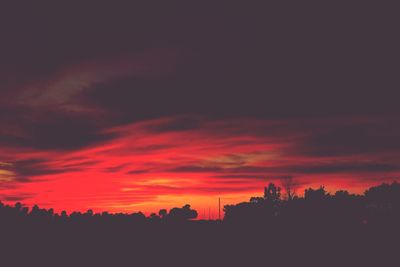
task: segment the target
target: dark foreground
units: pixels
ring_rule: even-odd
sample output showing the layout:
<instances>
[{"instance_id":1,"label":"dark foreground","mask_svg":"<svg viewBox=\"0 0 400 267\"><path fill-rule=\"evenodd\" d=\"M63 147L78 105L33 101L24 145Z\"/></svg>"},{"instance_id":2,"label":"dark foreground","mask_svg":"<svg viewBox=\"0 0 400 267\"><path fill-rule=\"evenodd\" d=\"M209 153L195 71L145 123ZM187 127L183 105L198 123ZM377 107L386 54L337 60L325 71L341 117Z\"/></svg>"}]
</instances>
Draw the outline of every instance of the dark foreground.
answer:
<instances>
[{"instance_id":1,"label":"dark foreground","mask_svg":"<svg viewBox=\"0 0 400 267\"><path fill-rule=\"evenodd\" d=\"M157 223L149 223L131 226L124 223L116 223L100 225L67 223L60 225L17 225L1 228L1 266L332 266L400 266L399 253L399 229L397 225L376 226L362 225L355 227L349 227L330 225L308 225L284 224L265 227L261 225L243 225L220 222L195 222Z\"/></svg>"},{"instance_id":2,"label":"dark foreground","mask_svg":"<svg viewBox=\"0 0 400 267\"><path fill-rule=\"evenodd\" d=\"M169 211L160 210L159 215L153 214L146 218L143 213L123 214L95 214L90 210L85 213L75 212L69 215L64 212L57 214L51 209L47 210L35 206L30 210L19 203L14 206L3 205L0 201L0 267L17 266L370 266L379 267L400 266L400 184L396 182L369 188L363 195L352 195L344 191L339 191L332 195L326 192L323 187L316 190L307 188L303 197L293 197L288 193L287 199L281 199L280 188L272 184L265 188L264 197L252 197L249 202L224 206L224 221L196 221L197 212L186 205L181 208L174 208Z\"/></svg>"}]
</instances>

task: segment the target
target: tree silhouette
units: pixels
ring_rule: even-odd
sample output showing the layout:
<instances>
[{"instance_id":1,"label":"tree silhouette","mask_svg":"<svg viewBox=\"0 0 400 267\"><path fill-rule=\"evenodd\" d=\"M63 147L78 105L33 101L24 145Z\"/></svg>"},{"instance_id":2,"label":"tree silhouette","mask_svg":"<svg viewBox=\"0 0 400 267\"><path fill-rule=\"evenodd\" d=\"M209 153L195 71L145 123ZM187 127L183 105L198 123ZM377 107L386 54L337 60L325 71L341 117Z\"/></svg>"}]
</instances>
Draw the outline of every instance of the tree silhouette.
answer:
<instances>
[{"instance_id":1,"label":"tree silhouette","mask_svg":"<svg viewBox=\"0 0 400 267\"><path fill-rule=\"evenodd\" d=\"M285 191L286 195L286 199L290 201L291 200L295 197L296 193L296 184L292 176L290 176L282 178L282 182L281 183Z\"/></svg>"},{"instance_id":2,"label":"tree silhouette","mask_svg":"<svg viewBox=\"0 0 400 267\"><path fill-rule=\"evenodd\" d=\"M193 219L197 218L198 215L196 210L192 210L189 204L187 204L182 207L182 208L172 208L168 214L167 219L175 221L184 221Z\"/></svg>"},{"instance_id":3,"label":"tree silhouette","mask_svg":"<svg viewBox=\"0 0 400 267\"><path fill-rule=\"evenodd\" d=\"M309 201L316 202L325 200L329 195L325 189L325 187L323 186L319 187L321 188L315 189L310 188L305 190L304 198Z\"/></svg>"},{"instance_id":4,"label":"tree silhouette","mask_svg":"<svg viewBox=\"0 0 400 267\"><path fill-rule=\"evenodd\" d=\"M264 199L267 201L272 202L276 202L280 200L281 194L281 188L276 186L272 183L270 183L267 188L266 186L264 189Z\"/></svg>"},{"instance_id":5,"label":"tree silhouette","mask_svg":"<svg viewBox=\"0 0 400 267\"><path fill-rule=\"evenodd\" d=\"M113 261L133 250L136 258L161 260L155 266L164 264L169 255L176 255L177 251L186 264L192 263L194 258L200 258L195 252L207 250L207 255L227 255L222 263L232 266L238 266L234 256L241 255L248 261L252 259L265 260L264 255L267 251L289 262L287 255L305 255L311 251L318 256L322 247L335 252L335 258L341 249L364 256L391 249L389 245L399 233L400 214L399 209L399 184L395 182L369 188L364 195L357 195L341 190L332 195L328 194L323 186L316 189L309 188L304 191L304 196L281 199L280 188L271 183L266 187L264 197L253 197L247 202L224 206L225 215L223 221L196 221L197 212L187 205L169 210L163 209L146 217L143 213L139 212L129 214L104 212L96 213L90 210L84 213L76 211L69 215L64 211L59 215L51 209L43 209L36 205L29 209L19 202L12 206L0 203L0 229L2 229L2 250L9 248L8 244L29 244L29 248L36 255L57 255L61 251L68 251L70 256L75 248L91 255L88 262L95 266L104 266L98 260L100 254L114 253ZM21 248L17 255L29 253ZM3 259L9 254L3 253L1 262L7 262ZM357 255L357 263L363 258ZM24 257L13 257L14 261ZM293 256L294 264L298 259ZM145 247L152 248L146 251Z\"/></svg>"},{"instance_id":6,"label":"tree silhouette","mask_svg":"<svg viewBox=\"0 0 400 267\"><path fill-rule=\"evenodd\" d=\"M400 184L396 182L391 183L393 184L388 184L384 183L378 186L372 187L365 191L365 196L370 205L371 204L377 205L383 208L399 208L400 204Z\"/></svg>"},{"instance_id":7,"label":"tree silhouette","mask_svg":"<svg viewBox=\"0 0 400 267\"><path fill-rule=\"evenodd\" d=\"M159 216L161 219L165 219L168 214L167 210L166 209L163 209L159 210Z\"/></svg>"}]
</instances>

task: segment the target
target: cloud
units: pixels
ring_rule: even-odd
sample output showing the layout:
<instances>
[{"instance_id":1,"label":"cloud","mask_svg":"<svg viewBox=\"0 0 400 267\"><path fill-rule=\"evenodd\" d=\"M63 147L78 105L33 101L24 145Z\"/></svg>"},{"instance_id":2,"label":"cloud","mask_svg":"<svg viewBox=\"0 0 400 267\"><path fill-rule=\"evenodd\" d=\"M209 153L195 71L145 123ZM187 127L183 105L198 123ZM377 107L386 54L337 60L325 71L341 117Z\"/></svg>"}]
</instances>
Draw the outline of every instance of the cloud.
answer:
<instances>
[{"instance_id":1,"label":"cloud","mask_svg":"<svg viewBox=\"0 0 400 267\"><path fill-rule=\"evenodd\" d=\"M155 125L151 125L147 128L151 131L155 133L172 132L191 130L198 129L201 125L200 119L195 117L196 116L178 116L160 123L159 123Z\"/></svg>"},{"instance_id":2,"label":"cloud","mask_svg":"<svg viewBox=\"0 0 400 267\"><path fill-rule=\"evenodd\" d=\"M93 59L93 60L62 68L50 76L47 81L29 85L25 90L20 93L17 99L17 103L24 106L39 108L51 106L62 110L71 111L92 111L91 107L87 106L85 102L79 101L79 96L84 94L88 91L97 90L96 85L130 77L140 77L153 78L166 73L173 71L176 60L176 52L171 49L149 49L140 53L130 54Z\"/></svg>"},{"instance_id":3,"label":"cloud","mask_svg":"<svg viewBox=\"0 0 400 267\"><path fill-rule=\"evenodd\" d=\"M181 166L169 170L169 171L174 173L175 172L197 173L208 172L217 172L221 171L221 167L211 167L193 166Z\"/></svg>"},{"instance_id":4,"label":"cloud","mask_svg":"<svg viewBox=\"0 0 400 267\"><path fill-rule=\"evenodd\" d=\"M35 196L35 194L25 193L17 193L19 194L11 195L6 195L2 196L2 200L7 201L14 202L18 202L27 200Z\"/></svg>"},{"instance_id":5,"label":"cloud","mask_svg":"<svg viewBox=\"0 0 400 267\"><path fill-rule=\"evenodd\" d=\"M138 52L134 51L124 54L103 56L80 62L65 64L57 64L55 68L50 70L46 68L41 72L36 73L35 79L29 79L22 83L10 84L11 89L2 90L0 104L0 123L8 126L0 128L0 146L13 146L28 147L36 149L63 150L74 150L112 139L112 133L103 133L105 129L127 121L123 119L124 115L118 114L118 110L114 110L110 107L95 105L95 98L91 94L101 96L101 91L98 84L111 83L129 77L133 79L151 79L174 71L177 56L174 49L155 48L142 50ZM118 106L123 106L122 100L127 99L128 95L119 93L113 86L106 89L107 98L112 99L117 95L121 96ZM132 118L128 115L129 123ZM64 63L64 59L59 63Z\"/></svg>"},{"instance_id":6,"label":"cloud","mask_svg":"<svg viewBox=\"0 0 400 267\"><path fill-rule=\"evenodd\" d=\"M226 179L262 180L269 178L278 179L284 178L288 176L295 177L304 177L308 175L312 176L317 175L323 175L342 174L346 176L351 175L365 175L391 173L395 173L400 171L400 165L380 162L351 162L347 161L330 163L310 163L302 165L297 165L299 163L287 161L285 165L271 166L265 166L261 165L257 166L249 166L231 167L229 168L216 166L212 167L192 166L182 166L166 170L167 172L176 173L204 173L211 174L211 178Z\"/></svg>"},{"instance_id":7,"label":"cloud","mask_svg":"<svg viewBox=\"0 0 400 267\"><path fill-rule=\"evenodd\" d=\"M30 148L42 150L72 150L95 144L100 142L109 141L115 137L112 133L102 133L102 127L92 120L90 116L86 116L79 114L74 114L62 113L51 109L39 110L24 109L20 110L16 108L7 109L7 113L0 117L0 122L8 125L0 130L0 145L9 147L11 146L15 147Z\"/></svg>"},{"instance_id":8,"label":"cloud","mask_svg":"<svg viewBox=\"0 0 400 267\"><path fill-rule=\"evenodd\" d=\"M129 166L131 164L127 163L122 163L124 164L120 164L115 166L105 168L104 171L110 173L117 173L121 171L123 169Z\"/></svg>"},{"instance_id":9,"label":"cloud","mask_svg":"<svg viewBox=\"0 0 400 267\"><path fill-rule=\"evenodd\" d=\"M395 23L384 18L373 9L374 19L360 13L357 20L348 12L349 8L326 8L323 17L306 6L298 6L297 12L291 12L284 6L262 13L258 7L252 7L247 15L238 7L232 7L232 12L228 12L222 7L198 7L180 11L182 7L174 4L163 6L163 12L141 12L142 8L119 8L112 10L104 6L97 6L99 12L87 20L87 11L93 7L82 5L78 8L64 7L62 12L49 6L33 6L28 13L13 12L3 18L6 24L15 27L3 36L0 71L2 92L7 90L7 95L16 90L24 103L64 105L87 108L98 105L110 112L120 113L118 119L125 122L178 113L198 113L211 115L215 118L246 116L275 119L353 115L399 113L396 103L396 89L399 82L389 63L398 54L396 41L390 33L396 31ZM81 93L90 95L82 102L76 100ZM25 94L19 91L21 87L30 92ZM108 13L107 19L99 14ZM174 14L174 19L170 20L169 14ZM309 21L319 21L317 26ZM209 19L204 22L205 13Z\"/></svg>"},{"instance_id":10,"label":"cloud","mask_svg":"<svg viewBox=\"0 0 400 267\"><path fill-rule=\"evenodd\" d=\"M189 198L197 205L214 205L210 199L219 194L232 194L232 202L247 199L269 179L291 175L304 185L331 182L330 186L343 185L355 190L390 177L399 177L400 138L398 94L399 82L398 75L393 69L399 45L394 38L399 17L394 15L395 21L386 19L370 5L362 6L366 11L355 19L349 10L356 6L326 8L322 16L305 5L299 5L293 12L284 5L269 9L253 7L246 13L241 6L226 9L223 5L204 5L181 10L181 5L167 3L161 8L147 12L136 4L110 10L108 6L99 5L88 21L87 14L94 6L83 4L59 8L35 4L23 11L9 12L2 17L3 25L12 25L12 29L3 33L0 51L0 161L14 165L0 165L0 194L16 198L19 192L33 196L24 200L29 204L46 203L57 208L86 209L94 205L100 209L131 210L139 207L148 210L168 203L174 205ZM143 182L166 183L145 187Z\"/></svg>"},{"instance_id":11,"label":"cloud","mask_svg":"<svg viewBox=\"0 0 400 267\"><path fill-rule=\"evenodd\" d=\"M389 123L383 123L376 119L347 118L288 120L267 120L247 118L217 120L194 115L193 120L187 119L191 115L186 115L182 121L180 116L167 117L108 127L94 125L85 129L93 129L94 133L110 135L107 140L95 142L89 141L84 145L71 149L63 149L62 144L51 148L45 145L37 146L9 146L0 151L1 165L0 169L13 172L13 183L2 183L0 189L3 193L20 192L36 194L25 201L29 204L38 203L48 203L58 208L68 204L69 209L80 209L92 207L120 209L133 209L140 206L145 210L161 206L165 203L176 203L180 200L193 197L193 203L209 203L217 195L224 195L233 201L242 201L259 192L267 182L273 181L279 183L289 175L302 187L324 184L331 188L342 184L344 189L358 190L388 177L398 177L400 172L399 165L400 153L389 148L377 149L374 153L360 152L355 153L353 148L323 156L305 151L305 147L311 150L319 149L319 144L305 146L310 140L333 130L350 127L372 127L376 135L387 134L397 135L396 128ZM3 163L12 163L11 167Z\"/></svg>"},{"instance_id":12,"label":"cloud","mask_svg":"<svg viewBox=\"0 0 400 267\"><path fill-rule=\"evenodd\" d=\"M319 165L299 166L283 168L289 171L293 171L294 173L313 174L321 174L344 173L378 173L393 172L400 171L400 165L389 164L376 162L377 163L360 163L354 162L356 163L345 163L333 164Z\"/></svg>"},{"instance_id":13,"label":"cloud","mask_svg":"<svg viewBox=\"0 0 400 267\"><path fill-rule=\"evenodd\" d=\"M4 169L0 169L0 181L1 183L13 181L15 179L15 175L12 171Z\"/></svg>"},{"instance_id":14,"label":"cloud","mask_svg":"<svg viewBox=\"0 0 400 267\"><path fill-rule=\"evenodd\" d=\"M126 174L143 174L148 173L152 171L152 169L140 169L136 170L132 170L127 172Z\"/></svg>"},{"instance_id":15,"label":"cloud","mask_svg":"<svg viewBox=\"0 0 400 267\"><path fill-rule=\"evenodd\" d=\"M78 173L84 171L89 167L98 165L101 161L87 160L76 162L57 162L57 159L49 158L43 157L45 158L33 158L18 160L8 163L2 163L0 166L0 182L12 184L16 186L20 183L33 183L47 180L56 175L68 173Z\"/></svg>"},{"instance_id":16,"label":"cloud","mask_svg":"<svg viewBox=\"0 0 400 267\"><path fill-rule=\"evenodd\" d=\"M334 128L326 129L313 135L308 136L300 145L300 151L306 154L318 156L330 156L370 154L386 152L397 152L400 148L400 141L398 137L400 134L400 121L396 118L386 118L380 121L372 120L368 123L355 121L353 125L343 126L338 126Z\"/></svg>"},{"instance_id":17,"label":"cloud","mask_svg":"<svg viewBox=\"0 0 400 267\"><path fill-rule=\"evenodd\" d=\"M31 182L34 177L41 177L52 174L57 174L67 172L68 170L72 170L76 171L80 169L55 168L48 164L50 159L28 159L26 160L21 160L13 162L13 167L12 169L16 176L15 181L18 182Z\"/></svg>"},{"instance_id":18,"label":"cloud","mask_svg":"<svg viewBox=\"0 0 400 267\"><path fill-rule=\"evenodd\" d=\"M213 178L222 179L246 179L244 180L251 179L263 179L267 178L262 175L246 174L236 174L232 173L234 174L228 174L216 175L212 176Z\"/></svg>"}]
</instances>

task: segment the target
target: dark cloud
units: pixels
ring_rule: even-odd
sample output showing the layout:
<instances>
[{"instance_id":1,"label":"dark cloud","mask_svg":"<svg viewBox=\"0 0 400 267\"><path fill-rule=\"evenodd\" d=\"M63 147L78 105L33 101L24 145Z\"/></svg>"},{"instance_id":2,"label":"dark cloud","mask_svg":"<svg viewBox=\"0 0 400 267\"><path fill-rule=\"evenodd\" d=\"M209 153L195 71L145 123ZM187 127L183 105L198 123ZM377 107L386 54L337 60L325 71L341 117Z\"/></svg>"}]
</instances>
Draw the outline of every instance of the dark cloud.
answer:
<instances>
[{"instance_id":1,"label":"dark cloud","mask_svg":"<svg viewBox=\"0 0 400 267\"><path fill-rule=\"evenodd\" d=\"M247 174L225 174L223 175L216 175L212 176L213 178L230 179L265 179L265 176L261 175Z\"/></svg>"},{"instance_id":2,"label":"dark cloud","mask_svg":"<svg viewBox=\"0 0 400 267\"><path fill-rule=\"evenodd\" d=\"M9 12L3 16L4 25L8 25L1 46L2 65L1 70L7 88L17 88L21 80L28 84L46 79L57 69L108 56L139 54L149 48L159 47L176 49L181 56L175 72L152 79L134 76L129 79L113 80L93 87L90 95L96 98L84 100L118 113L121 121L181 113L195 112L215 116L259 116L273 118L375 113L384 114L399 111L396 99L398 80L393 68L399 45L399 38L394 34L399 19L391 7L381 11L365 3L361 6L349 4L342 6L334 4L273 4L263 7L250 5L246 8L231 5L229 9L223 5L191 4L185 5L169 4L157 9L135 4L127 7L110 7L97 4L95 8L81 4L79 8L35 5L25 11Z\"/></svg>"},{"instance_id":3,"label":"dark cloud","mask_svg":"<svg viewBox=\"0 0 400 267\"><path fill-rule=\"evenodd\" d=\"M154 152L171 148L175 147L174 146L173 144L153 144L155 145L142 146L138 146L133 148L131 152L136 153L149 153Z\"/></svg>"},{"instance_id":4,"label":"dark cloud","mask_svg":"<svg viewBox=\"0 0 400 267\"><path fill-rule=\"evenodd\" d=\"M112 140L116 136L113 134L106 134L97 132L89 126L76 121L61 121L57 122L53 121L53 122L42 124L36 124L37 130L31 129L31 135L25 141L25 146L29 146L34 148L41 149L70 150L77 149L98 143Z\"/></svg>"},{"instance_id":5,"label":"dark cloud","mask_svg":"<svg viewBox=\"0 0 400 267\"><path fill-rule=\"evenodd\" d=\"M177 172L198 173L211 172L219 174L214 176L216 178L239 178L258 179L262 179L266 177L285 178L292 175L322 174L337 173L370 173L368 172L376 173L395 172L400 170L400 165L375 162L366 163L354 162L340 163L313 164L295 165L288 165L267 167L265 166L247 166L227 168L217 167L186 166L183 166L168 170L170 172Z\"/></svg>"},{"instance_id":6,"label":"dark cloud","mask_svg":"<svg viewBox=\"0 0 400 267\"><path fill-rule=\"evenodd\" d=\"M334 128L323 129L323 130L308 137L301 143L299 149L300 153L317 156L334 156L349 155L372 154L377 154L391 152L398 152L400 149L400 121L397 119L393 119L380 122L372 121L368 123L358 123L356 120L353 125L345 126L338 125Z\"/></svg>"},{"instance_id":7,"label":"dark cloud","mask_svg":"<svg viewBox=\"0 0 400 267\"><path fill-rule=\"evenodd\" d=\"M0 117L3 124L11 122L4 114L12 114L13 124L22 134L0 132L0 144L59 150L77 149L111 139L115 136L101 132L107 127L146 119L179 114L199 114L212 119L231 117L250 117L279 119L355 115L375 115L398 114L397 96L398 80L393 65L398 54L399 38L395 35L398 16L391 9L379 10L364 3L362 8L348 4L343 8L335 4L322 4L310 6L303 4L284 5L274 4L266 8L249 5L247 9L232 5L228 9L223 5L179 5L170 3L156 10L145 5L122 7L96 6L80 4L78 9L71 6L37 5L4 14L2 27L6 27L0 48L0 87ZM77 105L82 109L74 114L58 106L57 97L32 110L18 104L17 100L34 86L38 92L44 91L48 81L56 80L65 68L74 69L77 74L82 63L93 64L93 72L104 58L120 58L123 62L131 55L151 54L140 61L134 58L130 60L148 68L151 75L125 74L89 84L69 101L68 105ZM183 118L152 128L160 132L192 129L198 127L198 120L191 118ZM324 150L330 134L309 140L310 146L316 147L315 154L325 154L336 150L340 154L341 144L335 147L335 141ZM367 138L351 144L355 150L376 140ZM84 108L102 110L102 114L89 115ZM354 136L350 133L349 137L343 137L341 141L345 147ZM175 50L176 58L164 56ZM80 86L78 81L67 85Z\"/></svg>"},{"instance_id":8,"label":"dark cloud","mask_svg":"<svg viewBox=\"0 0 400 267\"><path fill-rule=\"evenodd\" d=\"M400 171L400 165L389 164L383 163L338 163L340 164L313 165L298 167L288 167L286 171L291 171L296 173L311 174L316 174L320 173L324 174L331 173L360 173L391 172Z\"/></svg>"},{"instance_id":9,"label":"dark cloud","mask_svg":"<svg viewBox=\"0 0 400 267\"><path fill-rule=\"evenodd\" d=\"M120 164L115 166L104 169L105 172L110 173L116 173L120 171L131 164L127 163L123 163L125 164Z\"/></svg>"},{"instance_id":10,"label":"dark cloud","mask_svg":"<svg viewBox=\"0 0 400 267\"><path fill-rule=\"evenodd\" d=\"M221 138L244 135L261 136L273 142L283 140L289 144L281 150L284 156L299 155L313 157L368 155L379 159L375 163L343 162L322 165L269 167L246 166L222 168L217 166L200 167L195 164L168 169L168 172L214 173L221 178L256 178L263 175L273 175L360 172L385 172L398 171L398 166L380 159L388 153L398 154L400 147L400 124L397 118L400 113L398 92L399 84L396 59L399 55L400 39L396 33L400 18L396 12L397 8L378 8L367 3L360 4L317 3L270 4L266 7L250 5L228 6L216 4L164 4L156 9L137 4L121 7L98 4L94 6L80 3L79 7L49 3L43 6L36 3L31 6L3 8L6 12L1 17L2 41L0 45L0 147L7 147L68 152L111 141L119 136L106 130L114 126L167 116L174 118L145 128L153 134L206 128L201 118L210 121L226 119L226 124L212 125L205 130L210 134L220 134ZM97 162L86 161L66 165L62 168L53 168L44 160L15 161L15 171L21 181L29 177L78 170ZM127 152L141 154L171 148L173 144L129 147ZM270 123L265 125L246 123L245 118L269 119ZM126 165L118 165L104 170L113 173L123 169ZM370 122L350 121L344 118L374 118ZM105 66L115 72L109 77L101 72ZM130 170L128 174L140 174L153 170ZM251 140L236 140L237 144L250 144ZM233 158L234 164L246 164L239 158ZM229 124L229 118L243 118ZM135 66L133 72L123 68ZM84 80L93 74L94 79ZM340 118L335 123L330 118Z\"/></svg>"},{"instance_id":11,"label":"dark cloud","mask_svg":"<svg viewBox=\"0 0 400 267\"><path fill-rule=\"evenodd\" d=\"M231 193L251 191L260 190L260 187L255 185L253 187L250 183L249 185L244 185L236 187L219 186L213 187L209 187L203 186L205 187L199 187L193 188L193 191L196 192L209 193L216 194L227 193L227 194Z\"/></svg>"},{"instance_id":12,"label":"dark cloud","mask_svg":"<svg viewBox=\"0 0 400 267\"><path fill-rule=\"evenodd\" d=\"M2 196L2 200L6 201L15 202L23 201L27 199L29 199L35 196L34 194L22 193L17 193L19 194L11 195L6 195Z\"/></svg>"},{"instance_id":13,"label":"dark cloud","mask_svg":"<svg viewBox=\"0 0 400 267\"><path fill-rule=\"evenodd\" d=\"M153 144L155 145L140 146L136 146L124 148L121 148L111 149L104 153L106 153L112 155L117 155L121 153L137 154L141 155L146 154L156 153L167 149L172 148L175 146L172 144ZM132 142L134 145L134 140Z\"/></svg>"},{"instance_id":14,"label":"dark cloud","mask_svg":"<svg viewBox=\"0 0 400 267\"><path fill-rule=\"evenodd\" d=\"M192 172L196 173L209 172L218 172L222 170L222 168L220 167L211 167L193 166L181 166L179 167L174 168L167 170L170 172L188 172L188 173Z\"/></svg>"},{"instance_id":15,"label":"dark cloud","mask_svg":"<svg viewBox=\"0 0 400 267\"><path fill-rule=\"evenodd\" d=\"M67 113L63 113L56 110L48 109L31 109L23 108L19 109L17 107L11 108L3 109L0 118L1 123L8 126L0 129L0 145L6 146L27 147L46 150L72 150L95 144L100 142L109 141L117 136L114 134L100 132L104 126L99 125L99 122L93 120L93 117L87 116L81 114Z\"/></svg>"},{"instance_id":16,"label":"dark cloud","mask_svg":"<svg viewBox=\"0 0 400 267\"><path fill-rule=\"evenodd\" d=\"M107 82L93 86L90 90L82 93L80 100L87 105L92 107L104 109L111 113L119 123L125 123L139 120L157 118L161 116L167 116L185 113L197 113L205 110L204 103L201 98L198 98L195 90L188 90L189 85L185 86L179 80L168 78L163 79L157 78L147 78L133 77L133 78ZM189 118L187 119L180 119L176 123L171 122L158 126L151 130L172 130L175 128L184 128L197 126L194 119ZM182 126L177 124L182 122Z\"/></svg>"},{"instance_id":17,"label":"dark cloud","mask_svg":"<svg viewBox=\"0 0 400 267\"><path fill-rule=\"evenodd\" d=\"M62 166L64 168L71 169L86 167L94 166L102 162L103 161L97 160L88 160L84 161L75 163L69 163Z\"/></svg>"},{"instance_id":18,"label":"dark cloud","mask_svg":"<svg viewBox=\"0 0 400 267\"><path fill-rule=\"evenodd\" d=\"M21 160L14 162L13 163L12 170L15 172L17 181L20 182L27 182L31 181L31 178L35 176L39 176L51 174L61 173L67 171L64 169L52 168L48 165L48 161L43 159L30 159L28 160Z\"/></svg>"},{"instance_id":19,"label":"dark cloud","mask_svg":"<svg viewBox=\"0 0 400 267\"><path fill-rule=\"evenodd\" d=\"M81 171L87 167L99 163L95 161L88 161L80 163L74 164L68 164L63 166L55 167L51 165L51 159L43 159L33 158L31 159L23 160L19 160L12 162L13 163L6 168L11 171L15 174L13 182L27 182L38 181L38 177L40 176L40 180L47 179L43 176L47 175L64 173L71 172L77 172Z\"/></svg>"},{"instance_id":20,"label":"dark cloud","mask_svg":"<svg viewBox=\"0 0 400 267\"><path fill-rule=\"evenodd\" d=\"M171 132L190 130L196 129L200 127L201 127L201 123L199 119L194 117L195 116L181 116L183 117L174 118L166 122L162 122L155 125L149 126L148 128L150 131L158 133Z\"/></svg>"}]
</instances>

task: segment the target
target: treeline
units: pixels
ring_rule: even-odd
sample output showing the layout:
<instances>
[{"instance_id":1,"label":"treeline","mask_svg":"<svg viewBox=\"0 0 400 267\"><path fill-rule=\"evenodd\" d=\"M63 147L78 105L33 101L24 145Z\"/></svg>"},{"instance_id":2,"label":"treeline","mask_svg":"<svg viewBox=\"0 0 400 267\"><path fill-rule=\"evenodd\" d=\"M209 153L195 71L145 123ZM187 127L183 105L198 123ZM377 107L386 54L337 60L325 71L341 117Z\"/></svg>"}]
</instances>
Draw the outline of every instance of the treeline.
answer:
<instances>
[{"instance_id":1,"label":"treeline","mask_svg":"<svg viewBox=\"0 0 400 267\"><path fill-rule=\"evenodd\" d=\"M398 253L400 202L400 185L396 182L369 188L363 195L354 195L342 190L330 195L323 187L315 189L307 189L301 197L297 196L290 186L285 186L283 190L271 183L265 189L264 196L251 198L248 202L225 206L224 221L214 221L194 220L198 213L188 205L170 210L161 209L159 213L146 216L141 212L129 214L94 213L90 210L84 213L78 212L57 214L51 209L42 209L35 205L30 209L18 203L12 206L0 204L0 263L6 266L195 266L323 266L328 262L332 266L399 266Z\"/></svg>"},{"instance_id":2,"label":"treeline","mask_svg":"<svg viewBox=\"0 0 400 267\"><path fill-rule=\"evenodd\" d=\"M369 188L362 195L350 194L348 191L340 190L333 194L328 193L323 186L317 189L309 188L305 190L303 198L296 196L293 191L293 187L288 186L283 196L281 188L271 183L265 188L263 197L252 197L249 202L245 202L234 205L228 205L224 207L225 214L224 221L228 222L255 223L267 223L271 224L276 223L280 225L294 222L298 225L302 223L309 225L325 223L335 225L347 225L352 226L356 224L372 225L387 224L395 224L399 223L400 213L400 184L396 182L389 184L384 183L380 185Z\"/></svg>"},{"instance_id":3,"label":"treeline","mask_svg":"<svg viewBox=\"0 0 400 267\"><path fill-rule=\"evenodd\" d=\"M141 224L141 223L167 221L165 222L180 222L194 219L198 216L197 211L192 209L189 204L179 208L172 208L169 212L165 209L161 209L158 214L153 213L147 217L142 212L138 212L129 214L125 213L111 213L105 212L99 213L95 213L90 209L84 213L80 212L73 212L68 215L66 211L63 211L59 214L54 212L53 208L47 209L41 208L36 205L30 209L17 202L14 206L8 205L4 205L0 200L0 224L8 224L12 225L19 224L24 224L53 223L58 224L71 222L80 223L117 223L121 222Z\"/></svg>"},{"instance_id":4,"label":"treeline","mask_svg":"<svg viewBox=\"0 0 400 267\"><path fill-rule=\"evenodd\" d=\"M296 195L290 183L284 184L284 190L272 183L264 188L264 197L251 197L249 201L233 205L225 205L224 210L224 222L235 223L269 224L278 223L278 224L295 222L297 224L302 223L325 222L339 224L365 224L388 223L398 223L400 215L400 183L394 182L390 184L383 184L369 188L363 195L357 195L341 190L333 194L328 193L323 186L317 189L309 188L305 190L303 198ZM142 212L129 214L123 213L95 213L91 210L84 212L73 212L68 215L64 210L59 214L52 209L46 209L40 208L36 205L30 209L18 202L12 206L0 203L0 223L7 223L12 224L16 223L59 222L119 222L136 223L159 222L181 222L196 219L199 214L187 204L180 208L173 208L168 211L162 208L157 214L153 213L146 217Z\"/></svg>"}]
</instances>

